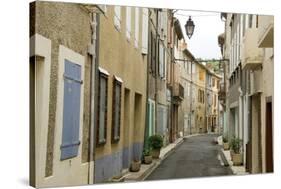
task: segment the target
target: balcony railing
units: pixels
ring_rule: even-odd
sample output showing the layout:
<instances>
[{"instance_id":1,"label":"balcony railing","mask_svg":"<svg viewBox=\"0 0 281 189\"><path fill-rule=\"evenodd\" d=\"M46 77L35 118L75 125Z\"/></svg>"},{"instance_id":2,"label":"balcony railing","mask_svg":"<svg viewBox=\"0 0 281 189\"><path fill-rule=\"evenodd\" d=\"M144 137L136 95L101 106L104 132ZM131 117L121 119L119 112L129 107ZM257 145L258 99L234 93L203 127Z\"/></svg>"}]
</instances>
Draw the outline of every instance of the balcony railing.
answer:
<instances>
[{"instance_id":1,"label":"balcony railing","mask_svg":"<svg viewBox=\"0 0 281 189\"><path fill-rule=\"evenodd\" d=\"M259 68L262 64L262 49L258 47L258 29L256 28L250 28L246 29L243 41L242 52L242 68L245 69L249 69L253 70Z\"/></svg>"}]
</instances>

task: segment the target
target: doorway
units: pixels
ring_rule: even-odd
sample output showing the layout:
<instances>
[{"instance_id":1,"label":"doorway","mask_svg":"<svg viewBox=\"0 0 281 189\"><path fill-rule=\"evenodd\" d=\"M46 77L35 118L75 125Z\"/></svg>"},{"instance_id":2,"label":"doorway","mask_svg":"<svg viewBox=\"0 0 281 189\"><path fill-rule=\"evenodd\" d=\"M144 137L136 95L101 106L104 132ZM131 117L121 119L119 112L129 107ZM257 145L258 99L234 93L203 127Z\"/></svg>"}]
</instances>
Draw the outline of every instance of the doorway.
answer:
<instances>
[{"instance_id":1,"label":"doorway","mask_svg":"<svg viewBox=\"0 0 281 189\"><path fill-rule=\"evenodd\" d=\"M267 97L266 108L266 172L270 173L273 172L273 133L272 116L272 106L271 97L269 97L268 99Z\"/></svg>"},{"instance_id":2,"label":"doorway","mask_svg":"<svg viewBox=\"0 0 281 189\"><path fill-rule=\"evenodd\" d=\"M123 136L123 148L122 161L123 169L124 169L128 168L130 163L131 157L131 152L129 142L130 140L129 136L130 128L130 116L131 118L130 109L130 90L126 88L125 87L124 104L124 110L123 117L124 115Z\"/></svg>"}]
</instances>

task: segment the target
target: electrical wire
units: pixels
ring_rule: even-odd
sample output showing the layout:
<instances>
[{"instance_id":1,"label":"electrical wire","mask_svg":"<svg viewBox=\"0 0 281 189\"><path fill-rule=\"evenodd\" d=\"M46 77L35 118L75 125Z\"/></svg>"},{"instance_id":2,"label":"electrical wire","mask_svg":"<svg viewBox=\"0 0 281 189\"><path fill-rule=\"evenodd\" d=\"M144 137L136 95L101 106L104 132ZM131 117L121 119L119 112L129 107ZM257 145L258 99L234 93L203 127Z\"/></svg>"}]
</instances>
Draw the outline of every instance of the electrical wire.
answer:
<instances>
[{"instance_id":1,"label":"electrical wire","mask_svg":"<svg viewBox=\"0 0 281 189\"><path fill-rule=\"evenodd\" d=\"M177 13L174 14L176 15L188 17L191 17L189 16L194 17L205 17L216 16L220 16L218 15L213 15L215 14L209 15L189 15Z\"/></svg>"}]
</instances>

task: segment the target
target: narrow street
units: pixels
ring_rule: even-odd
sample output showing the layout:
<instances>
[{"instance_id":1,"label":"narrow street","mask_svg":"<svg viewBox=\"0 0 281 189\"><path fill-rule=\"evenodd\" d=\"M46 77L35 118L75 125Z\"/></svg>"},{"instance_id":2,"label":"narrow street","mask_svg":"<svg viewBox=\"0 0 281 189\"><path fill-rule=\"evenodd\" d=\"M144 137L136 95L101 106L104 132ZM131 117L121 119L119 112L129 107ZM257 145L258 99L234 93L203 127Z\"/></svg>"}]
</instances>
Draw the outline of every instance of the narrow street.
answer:
<instances>
[{"instance_id":1,"label":"narrow street","mask_svg":"<svg viewBox=\"0 0 281 189\"><path fill-rule=\"evenodd\" d=\"M218 135L210 134L195 136L187 139L168 157L162 162L160 166L153 171L145 180L154 180L169 179L182 178L201 177L210 176L231 175L232 173L229 167L225 167L221 164L219 159L218 159L220 147L213 143L213 139Z\"/></svg>"}]
</instances>

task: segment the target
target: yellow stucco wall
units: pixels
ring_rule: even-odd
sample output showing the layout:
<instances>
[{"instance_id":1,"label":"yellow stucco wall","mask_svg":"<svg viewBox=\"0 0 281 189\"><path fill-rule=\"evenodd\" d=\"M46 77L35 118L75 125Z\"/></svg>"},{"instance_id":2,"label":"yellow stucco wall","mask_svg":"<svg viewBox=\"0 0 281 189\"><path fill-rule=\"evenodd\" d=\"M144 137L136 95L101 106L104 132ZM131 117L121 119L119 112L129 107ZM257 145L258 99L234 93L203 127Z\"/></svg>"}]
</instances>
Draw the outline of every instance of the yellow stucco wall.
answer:
<instances>
[{"instance_id":1,"label":"yellow stucco wall","mask_svg":"<svg viewBox=\"0 0 281 189\"><path fill-rule=\"evenodd\" d=\"M100 27L99 66L109 72L108 85L108 104L107 119L107 141L105 145L96 148L96 159L120 150L124 147L129 147L123 145L124 137L123 133L124 125L124 117L129 117L130 121L130 128L128 128L130 133L129 137L130 145L134 142L143 142L144 134L146 100L146 83L147 61L147 55L143 55L141 52L142 32L141 34L142 28L140 24L139 29L139 34L138 47L135 49L134 40L135 26L134 22L135 18L135 11L133 7L131 10L131 35L130 41L126 37L126 7L121 7L121 29L119 32L114 25L114 6L107 6L106 15L100 17ZM114 74L123 80L122 86L121 109L121 114L120 141L115 144L111 144L111 132L112 110L112 93ZM140 117L141 115L138 131L134 133L134 109L135 93L141 94L141 108ZM130 90L130 111L124 109L124 89L126 88ZM139 22L142 23L141 8L139 10L140 15L139 18Z\"/></svg>"}]
</instances>

